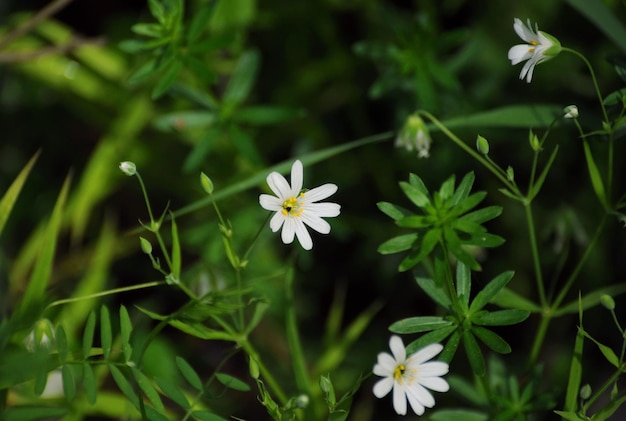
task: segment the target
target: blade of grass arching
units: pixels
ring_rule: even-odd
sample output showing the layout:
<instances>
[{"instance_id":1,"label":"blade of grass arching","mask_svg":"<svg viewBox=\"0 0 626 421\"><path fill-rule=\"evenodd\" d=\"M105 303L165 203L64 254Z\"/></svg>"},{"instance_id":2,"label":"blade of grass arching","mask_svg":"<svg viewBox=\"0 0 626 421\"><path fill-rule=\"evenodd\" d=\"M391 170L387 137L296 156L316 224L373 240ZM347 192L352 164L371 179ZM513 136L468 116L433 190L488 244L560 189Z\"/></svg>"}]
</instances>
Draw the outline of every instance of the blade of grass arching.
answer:
<instances>
[{"instance_id":1,"label":"blade of grass arching","mask_svg":"<svg viewBox=\"0 0 626 421\"><path fill-rule=\"evenodd\" d=\"M553 105L513 105L476 113L471 115L444 120L443 123L448 129L478 127L489 127L496 128L500 127L513 128L545 127L550 125L556 116L562 113L562 107ZM429 125L429 129L434 130L438 129L433 125Z\"/></svg>"},{"instance_id":2,"label":"blade of grass arching","mask_svg":"<svg viewBox=\"0 0 626 421\"><path fill-rule=\"evenodd\" d=\"M38 151L23 168L6 192L0 201L0 236L10 215L14 205L31 170L38 157L40 152Z\"/></svg>"},{"instance_id":3,"label":"blade of grass arching","mask_svg":"<svg viewBox=\"0 0 626 421\"><path fill-rule=\"evenodd\" d=\"M64 209L69 189L71 177L66 178L53 210L45 232L44 236L40 238L40 247L38 256L24 295L18 306L18 312L21 314L34 306L43 303L45 290L48 284L51 274L56 247L56 243L60 232Z\"/></svg>"},{"instance_id":4,"label":"blade of grass arching","mask_svg":"<svg viewBox=\"0 0 626 421\"><path fill-rule=\"evenodd\" d=\"M394 135L393 131L383 133L363 138L340 145L309 153L298 157L305 166L313 164L330 158L342 153L368 144L380 142L391 139ZM293 160L289 160L270 167L244 180L232 184L224 188L217 188L213 194L213 199L217 201L236 194L263 183L269 173L275 171L284 174L290 171ZM211 205L211 197L204 198L173 212L173 217L178 217Z\"/></svg>"},{"instance_id":5,"label":"blade of grass arching","mask_svg":"<svg viewBox=\"0 0 626 421\"><path fill-rule=\"evenodd\" d=\"M623 52L626 52L626 29L622 24L615 14L611 12L601 0L567 0L567 3L588 19L601 31L618 46L620 47Z\"/></svg>"},{"instance_id":6,"label":"blade of grass arching","mask_svg":"<svg viewBox=\"0 0 626 421\"><path fill-rule=\"evenodd\" d=\"M71 298L75 298L82 297L102 291L106 283L111 265L117 248L116 235L112 220L108 217L103 224L100 235L93 250L88 257L89 263L86 267L86 271L83 277L78 281L77 286L73 291ZM71 302L63 306L57 320L63 323L69 337L75 337L80 328L84 323L91 310L98 304L98 301L91 299L87 299Z\"/></svg>"},{"instance_id":7,"label":"blade of grass arching","mask_svg":"<svg viewBox=\"0 0 626 421\"><path fill-rule=\"evenodd\" d=\"M578 309L579 313L579 323L580 325L576 337L574 351L572 358L566 394L564 410L571 412L578 410L577 405L580 390L580 386L582 375L582 360L584 337L582 324L583 314L582 302L579 297L579 305Z\"/></svg>"}]
</instances>

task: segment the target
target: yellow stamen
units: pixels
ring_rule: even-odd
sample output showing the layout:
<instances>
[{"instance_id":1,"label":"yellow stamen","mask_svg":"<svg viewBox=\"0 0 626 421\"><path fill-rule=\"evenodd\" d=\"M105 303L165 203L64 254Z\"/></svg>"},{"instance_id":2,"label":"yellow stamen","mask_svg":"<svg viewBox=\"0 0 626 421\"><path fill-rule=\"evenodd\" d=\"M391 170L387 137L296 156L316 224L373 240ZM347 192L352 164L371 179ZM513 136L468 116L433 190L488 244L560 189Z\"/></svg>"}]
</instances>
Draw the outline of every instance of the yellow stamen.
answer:
<instances>
[{"instance_id":1,"label":"yellow stamen","mask_svg":"<svg viewBox=\"0 0 626 421\"><path fill-rule=\"evenodd\" d=\"M530 43L529 41L530 45L535 45L533 46L539 45L539 42L535 41L530 41Z\"/></svg>"},{"instance_id":2,"label":"yellow stamen","mask_svg":"<svg viewBox=\"0 0 626 421\"><path fill-rule=\"evenodd\" d=\"M296 217L300 216L302 214L302 210L298 201L297 197L291 197L284 201L282 205L282 211L283 215L288 216L290 215ZM304 193L300 193L299 196L302 197L304 196Z\"/></svg>"},{"instance_id":3,"label":"yellow stamen","mask_svg":"<svg viewBox=\"0 0 626 421\"><path fill-rule=\"evenodd\" d=\"M394 371L394 378L397 380L399 380L403 375L406 369L405 365L403 364L401 364L397 366Z\"/></svg>"}]
</instances>

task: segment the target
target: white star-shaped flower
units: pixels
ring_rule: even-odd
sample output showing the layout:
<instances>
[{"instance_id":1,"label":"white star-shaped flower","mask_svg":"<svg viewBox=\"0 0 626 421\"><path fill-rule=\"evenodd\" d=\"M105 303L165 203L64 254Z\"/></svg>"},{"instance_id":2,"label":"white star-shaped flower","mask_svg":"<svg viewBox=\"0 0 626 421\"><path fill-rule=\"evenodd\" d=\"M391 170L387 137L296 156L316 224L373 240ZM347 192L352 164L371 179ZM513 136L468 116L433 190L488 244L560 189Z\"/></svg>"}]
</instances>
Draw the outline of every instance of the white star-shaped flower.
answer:
<instances>
[{"instance_id":1,"label":"white star-shaped flower","mask_svg":"<svg viewBox=\"0 0 626 421\"><path fill-rule=\"evenodd\" d=\"M519 44L510 48L508 52L508 57L512 65L514 65L527 60L520 73L520 79L526 78L527 83L531 82L534 69L536 65L557 55L561 52L561 44L556 38L542 31L539 31L536 24L534 32L529 19L526 26L519 18L514 18L514 29L520 38L529 44Z\"/></svg>"},{"instance_id":2,"label":"white star-shaped flower","mask_svg":"<svg viewBox=\"0 0 626 421\"><path fill-rule=\"evenodd\" d=\"M303 248L309 251L312 247L312 239L305 226L305 224L321 234L328 234L331 228L329 223L321 218L328 217L337 217L340 213L340 205L328 202L316 203L321 200L326 199L337 191L337 185L329 183L309 190L303 188L303 167L300 160L296 160L292 165L291 174L291 186L284 177L277 172L270 173L267 178L267 183L275 196L264 194L259 195L259 203L264 209L276 212L270 221L270 227L275 233L282 227L281 238L286 245L293 242L295 235Z\"/></svg>"},{"instance_id":3,"label":"white star-shaped flower","mask_svg":"<svg viewBox=\"0 0 626 421\"><path fill-rule=\"evenodd\" d=\"M390 339L389 345L393 355L383 352L378 355L377 363L373 369L373 374L384 377L374 385L373 392L376 397L381 398L385 396L393 389L393 405L396 412L401 415L407 415L407 399L414 412L418 415L422 415L426 407L431 408L436 404L433 396L428 389L439 392L445 392L449 390L449 384L440 377L448 373L449 367L447 363L438 361L428 361L441 352L443 346L439 344L428 345L407 358L405 348L401 337L393 335Z\"/></svg>"}]
</instances>

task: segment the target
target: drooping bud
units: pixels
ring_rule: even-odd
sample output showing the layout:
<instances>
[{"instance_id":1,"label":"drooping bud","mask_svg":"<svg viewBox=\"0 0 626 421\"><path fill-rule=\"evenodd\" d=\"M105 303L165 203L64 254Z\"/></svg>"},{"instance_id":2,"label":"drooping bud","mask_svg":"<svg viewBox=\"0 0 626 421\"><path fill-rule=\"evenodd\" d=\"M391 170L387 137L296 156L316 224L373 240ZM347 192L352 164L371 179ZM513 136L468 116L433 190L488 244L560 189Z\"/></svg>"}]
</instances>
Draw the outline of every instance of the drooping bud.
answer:
<instances>
[{"instance_id":1,"label":"drooping bud","mask_svg":"<svg viewBox=\"0 0 626 421\"><path fill-rule=\"evenodd\" d=\"M564 115L563 117L566 119L575 119L578 117L579 113L578 109L576 105L570 105L566 107L563 109Z\"/></svg>"},{"instance_id":2,"label":"drooping bud","mask_svg":"<svg viewBox=\"0 0 626 421\"><path fill-rule=\"evenodd\" d=\"M429 153L431 142L431 138L427 126L418 114L413 114L408 117L403 127L396 137L395 146L398 147L404 147L409 151L418 150L418 158L425 158L429 157Z\"/></svg>"},{"instance_id":3,"label":"drooping bud","mask_svg":"<svg viewBox=\"0 0 626 421\"><path fill-rule=\"evenodd\" d=\"M120 169L125 175L130 176L134 176L136 173L136 164L130 161L124 161L119 164Z\"/></svg>"}]
</instances>

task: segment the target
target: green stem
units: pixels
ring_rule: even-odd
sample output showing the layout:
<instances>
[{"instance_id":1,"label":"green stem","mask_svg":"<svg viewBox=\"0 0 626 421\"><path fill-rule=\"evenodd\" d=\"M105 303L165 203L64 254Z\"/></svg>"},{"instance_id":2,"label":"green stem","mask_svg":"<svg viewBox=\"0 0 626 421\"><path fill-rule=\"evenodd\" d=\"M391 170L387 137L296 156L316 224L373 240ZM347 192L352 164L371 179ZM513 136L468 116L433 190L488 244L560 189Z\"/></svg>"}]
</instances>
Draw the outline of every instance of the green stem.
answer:
<instances>
[{"instance_id":1,"label":"green stem","mask_svg":"<svg viewBox=\"0 0 626 421\"><path fill-rule=\"evenodd\" d=\"M248 354L249 357L254 359L255 363L258 365L260 373L269 387L275 394L281 406L283 406L288 402L287 396L271 373L263 363L260 358L257 352L247 338L243 338L240 342L240 345L244 351Z\"/></svg>"},{"instance_id":2,"label":"green stem","mask_svg":"<svg viewBox=\"0 0 626 421\"><path fill-rule=\"evenodd\" d=\"M622 369L618 369L598 390L583 406L583 413L585 413L598 398L623 374Z\"/></svg>"},{"instance_id":3,"label":"green stem","mask_svg":"<svg viewBox=\"0 0 626 421\"><path fill-rule=\"evenodd\" d=\"M541 306L545 308L548 304L547 303L541 267L541 263L536 239L534 219L530 203L524 202L524 207L529 235L529 240L533 259L533 263L535 274L536 284L540 300Z\"/></svg>"},{"instance_id":4,"label":"green stem","mask_svg":"<svg viewBox=\"0 0 626 421\"><path fill-rule=\"evenodd\" d=\"M453 133L434 116L428 112L423 110L417 112L428 119L451 140L469 154L497 177L511 192L515 192L521 197L522 197L516 185L511 182L507 177L500 172L498 167L493 165L480 154L470 147Z\"/></svg>"},{"instance_id":5,"label":"green stem","mask_svg":"<svg viewBox=\"0 0 626 421\"><path fill-rule=\"evenodd\" d=\"M585 252L570 275L564 286L559 293L559 294L553 303L552 308L556 311L563 300L582 269L583 265L585 264L596 244L607 220L608 214L605 213L592 238L585 251Z\"/></svg>"},{"instance_id":6,"label":"green stem","mask_svg":"<svg viewBox=\"0 0 626 421\"><path fill-rule=\"evenodd\" d=\"M598 84L596 75L594 70L590 63L586 58L586 57L577 51L569 48L563 47L562 51L571 53L583 60L588 69L590 73L599 102L602 109L604 120L608 125L610 123L607 112L605 107L600 89Z\"/></svg>"},{"instance_id":7,"label":"green stem","mask_svg":"<svg viewBox=\"0 0 626 421\"><path fill-rule=\"evenodd\" d=\"M164 281L154 281L151 282L113 289L101 292L78 297L69 298L57 300L48 305L46 309L56 306L70 303L90 299L97 298L114 294L140 289L163 285L167 283Z\"/></svg>"},{"instance_id":8,"label":"green stem","mask_svg":"<svg viewBox=\"0 0 626 421\"><path fill-rule=\"evenodd\" d=\"M552 318L551 312L545 309L541 316L540 324L536 332L535 339L532 346L528 362L528 366L531 367L534 365L537 360L541 349L550 323Z\"/></svg>"},{"instance_id":9,"label":"green stem","mask_svg":"<svg viewBox=\"0 0 626 421\"><path fill-rule=\"evenodd\" d=\"M141 189L142 191L149 215L151 225L151 228L154 228L154 224L155 222L154 218L150 204L148 195L142 178L139 172L137 170L136 174L135 174L140 184Z\"/></svg>"},{"instance_id":10,"label":"green stem","mask_svg":"<svg viewBox=\"0 0 626 421\"><path fill-rule=\"evenodd\" d=\"M449 292L453 307L460 321L463 321L466 311L461 305L459 300L450 266L449 262L449 254L447 246L445 240L441 240L441 244L444 254L443 259L446 269L446 279Z\"/></svg>"}]
</instances>

